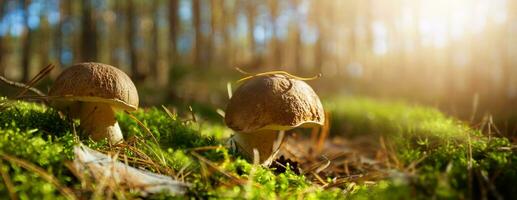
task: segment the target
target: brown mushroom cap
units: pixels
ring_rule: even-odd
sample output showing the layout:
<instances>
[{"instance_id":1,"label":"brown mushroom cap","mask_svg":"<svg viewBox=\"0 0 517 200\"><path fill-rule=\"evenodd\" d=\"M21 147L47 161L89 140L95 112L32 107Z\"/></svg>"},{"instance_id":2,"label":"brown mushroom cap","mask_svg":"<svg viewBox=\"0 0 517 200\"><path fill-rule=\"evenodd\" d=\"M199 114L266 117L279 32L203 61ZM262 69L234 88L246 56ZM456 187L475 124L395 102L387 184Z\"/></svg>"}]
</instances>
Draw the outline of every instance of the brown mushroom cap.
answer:
<instances>
[{"instance_id":1,"label":"brown mushroom cap","mask_svg":"<svg viewBox=\"0 0 517 200\"><path fill-rule=\"evenodd\" d=\"M90 62L85 63L79 63L72 66L62 72L54 83L49 93L51 97L55 97L56 100L60 102L67 102L76 101L89 102L106 103L115 108L131 111L136 110L138 107L139 99L136 87L128 76L122 71L112 66L106 64Z\"/></svg>"},{"instance_id":2,"label":"brown mushroom cap","mask_svg":"<svg viewBox=\"0 0 517 200\"><path fill-rule=\"evenodd\" d=\"M322 126L324 122L324 110L319 98L310 86L303 81L295 79L279 74L263 75L254 77L248 80L239 87L232 96L226 110L225 123L231 128L236 131L245 132L252 132L262 130L287 130L299 127L303 127Z\"/></svg>"}]
</instances>

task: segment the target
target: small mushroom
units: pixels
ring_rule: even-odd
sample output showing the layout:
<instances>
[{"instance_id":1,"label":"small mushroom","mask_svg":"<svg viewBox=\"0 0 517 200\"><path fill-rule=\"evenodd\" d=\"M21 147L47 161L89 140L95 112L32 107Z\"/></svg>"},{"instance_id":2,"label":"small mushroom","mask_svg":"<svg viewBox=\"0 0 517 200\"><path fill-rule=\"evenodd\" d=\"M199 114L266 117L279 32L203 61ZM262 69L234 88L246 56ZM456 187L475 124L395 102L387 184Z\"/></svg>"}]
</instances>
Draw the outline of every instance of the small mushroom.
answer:
<instances>
[{"instance_id":1,"label":"small mushroom","mask_svg":"<svg viewBox=\"0 0 517 200\"><path fill-rule=\"evenodd\" d=\"M236 145L236 149L248 159L253 159L253 149L257 149L259 153L260 161L263 165L268 165L273 160L279 146L274 144L279 138L279 132L285 131L299 127L319 127L323 125L325 117L323 107L318 97L311 87L303 81L281 74L268 74L253 77L245 82L236 90L227 106L225 118L225 122L227 126L236 131L236 135L232 138Z\"/></svg>"},{"instance_id":2,"label":"small mushroom","mask_svg":"<svg viewBox=\"0 0 517 200\"><path fill-rule=\"evenodd\" d=\"M94 140L97 141L107 138L112 145L123 141L123 136L115 116L115 111L120 110L135 111L138 107L139 98L136 88L130 78L122 71L110 65L99 63L88 62L75 64L62 72L57 78L50 90L49 94L52 98L52 105L59 109L68 113L71 117L80 119L81 128Z\"/></svg>"}]
</instances>

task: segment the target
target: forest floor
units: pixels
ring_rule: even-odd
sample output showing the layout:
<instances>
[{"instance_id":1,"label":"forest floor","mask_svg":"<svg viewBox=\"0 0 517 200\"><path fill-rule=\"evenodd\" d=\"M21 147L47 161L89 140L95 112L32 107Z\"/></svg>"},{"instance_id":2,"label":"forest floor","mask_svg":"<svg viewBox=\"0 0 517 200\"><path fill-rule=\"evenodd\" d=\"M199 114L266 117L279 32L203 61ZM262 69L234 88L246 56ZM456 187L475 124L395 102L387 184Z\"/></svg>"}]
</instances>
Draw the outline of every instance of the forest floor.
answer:
<instances>
[{"instance_id":1,"label":"forest floor","mask_svg":"<svg viewBox=\"0 0 517 200\"><path fill-rule=\"evenodd\" d=\"M22 199L106 199L110 198L123 199L141 198L142 194L123 186L112 186L78 176L71 167L70 163L74 158L73 147L81 141L88 147L110 155L117 154L119 160L135 167L166 175L189 185L186 194L179 196L164 192L144 197L152 199L162 199L191 197L205 199L253 198L258 199L419 199L439 198L466 199L472 198L507 199L517 196L517 188L513 186L517 179L517 149L515 144L493 132L482 132L456 119L447 116L432 108L398 102L381 101L359 97L338 97L324 101L324 107L329 114L330 128L319 132L308 130L295 130L288 133L288 137L282 146L279 158L269 168L250 163L224 146L233 132L220 123L203 120L203 114L194 112L196 120L179 117L166 106L144 108L130 114L119 113L117 117L127 142L112 147L105 142L94 142L84 138L78 139L75 135L82 135L77 122L65 118L53 109L43 104L11 100L4 98L0 99L0 196Z\"/></svg>"}]
</instances>

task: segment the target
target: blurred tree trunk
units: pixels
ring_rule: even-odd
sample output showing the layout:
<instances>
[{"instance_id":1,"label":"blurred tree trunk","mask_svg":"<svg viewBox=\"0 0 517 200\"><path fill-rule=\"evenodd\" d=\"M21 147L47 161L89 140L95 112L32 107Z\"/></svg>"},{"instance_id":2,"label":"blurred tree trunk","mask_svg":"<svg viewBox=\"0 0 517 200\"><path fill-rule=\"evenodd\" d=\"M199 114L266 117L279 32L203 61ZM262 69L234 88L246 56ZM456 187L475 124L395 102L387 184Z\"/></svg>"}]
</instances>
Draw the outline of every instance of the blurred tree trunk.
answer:
<instances>
[{"instance_id":1,"label":"blurred tree trunk","mask_svg":"<svg viewBox=\"0 0 517 200\"><path fill-rule=\"evenodd\" d=\"M72 48L73 58L72 62L74 63L83 62L82 49L82 37L83 35L81 30L80 32L80 26L79 29L75 23L70 23L73 24L72 28L70 31L70 35L71 39L68 43L68 45ZM71 22L75 21L72 19L81 19L82 12L77 12L77 11L82 9L82 0L79 0L75 1L68 1L71 5L70 14Z\"/></svg>"},{"instance_id":2,"label":"blurred tree trunk","mask_svg":"<svg viewBox=\"0 0 517 200\"><path fill-rule=\"evenodd\" d=\"M95 12L92 7L93 7L91 0L82 0L82 20L81 53L81 61L97 61L97 52L98 48L97 45L98 35L96 25L96 19Z\"/></svg>"},{"instance_id":3,"label":"blurred tree trunk","mask_svg":"<svg viewBox=\"0 0 517 200\"><path fill-rule=\"evenodd\" d=\"M201 64L202 54L201 56L202 50L202 42L201 21L201 9L200 0L193 0L192 3L193 24L194 27L195 41L195 43L193 51L193 58L195 67L201 67L202 63Z\"/></svg>"},{"instance_id":4,"label":"blurred tree trunk","mask_svg":"<svg viewBox=\"0 0 517 200\"><path fill-rule=\"evenodd\" d=\"M0 36L0 76L4 76L5 72L5 70L4 53L5 52L4 49L4 36ZM5 4L4 0L0 0L0 19L2 19L4 15Z\"/></svg>"},{"instance_id":5,"label":"blurred tree trunk","mask_svg":"<svg viewBox=\"0 0 517 200\"><path fill-rule=\"evenodd\" d=\"M178 0L170 0L169 3L169 36L170 44L169 42L170 59L169 64L172 65L179 63L178 61L177 50L177 40L179 29L179 21L178 12L179 4Z\"/></svg>"},{"instance_id":6,"label":"blurred tree trunk","mask_svg":"<svg viewBox=\"0 0 517 200\"><path fill-rule=\"evenodd\" d=\"M159 42L162 38L161 37L159 26L159 5L160 1L152 1L151 6L151 12L153 20L152 27L151 47L152 53L149 54L150 58L149 57L149 62L151 69L151 73L153 77L156 82L155 84L159 87L163 87L167 85L168 81L168 74L169 74L167 65L163 63L163 56L160 46Z\"/></svg>"},{"instance_id":7,"label":"blurred tree trunk","mask_svg":"<svg viewBox=\"0 0 517 200\"><path fill-rule=\"evenodd\" d=\"M235 61L234 54L234 46L233 41L231 38L231 31L230 31L233 26L235 22L236 14L234 13L236 9L234 8L236 7L230 7L226 4L222 4L221 7L221 27L223 43L224 47L222 51L223 55L222 56L225 64L229 66L230 66L234 65ZM237 6L234 3L233 6Z\"/></svg>"},{"instance_id":8,"label":"blurred tree trunk","mask_svg":"<svg viewBox=\"0 0 517 200\"><path fill-rule=\"evenodd\" d=\"M245 7L247 19L247 36L250 54L251 54L251 66L249 67L255 68L259 67L256 60L257 57L256 52L256 47L254 30L256 23L255 25L256 9L256 3L253 2L255 1L248 1L245 3Z\"/></svg>"},{"instance_id":9,"label":"blurred tree trunk","mask_svg":"<svg viewBox=\"0 0 517 200\"><path fill-rule=\"evenodd\" d=\"M121 68L121 61L120 50L125 41L124 33L125 26L124 21L124 17L125 8L123 4L123 0L114 0L114 4L113 9L114 15L113 24L109 25L108 28L110 30L109 37L110 37L109 42L110 44L109 51L111 55L110 58L110 64L117 67Z\"/></svg>"},{"instance_id":10,"label":"blurred tree trunk","mask_svg":"<svg viewBox=\"0 0 517 200\"><path fill-rule=\"evenodd\" d=\"M158 64L159 57L160 52L158 42L159 37L158 20L158 1L152 1L151 4L152 26L151 35L152 33L151 40L151 49L152 53L150 53L149 64L150 69L151 67L151 74L155 80L158 80L159 67Z\"/></svg>"},{"instance_id":11,"label":"blurred tree trunk","mask_svg":"<svg viewBox=\"0 0 517 200\"><path fill-rule=\"evenodd\" d=\"M4 37L2 36L0 36L0 76L3 76L5 73L4 56ZM0 10L0 18L2 18L2 14ZM0 2L0 3L4 3L2 2Z\"/></svg>"},{"instance_id":12,"label":"blurred tree trunk","mask_svg":"<svg viewBox=\"0 0 517 200\"><path fill-rule=\"evenodd\" d=\"M319 72L322 72L323 64L323 62L325 58L325 51L324 46L326 41L325 40L326 37L325 34L326 33L322 17L324 13L323 10L325 9L322 7L325 3L321 2L320 3L316 3L312 8L314 11L313 16L315 25L317 30L318 30L318 34L314 50L315 57L314 64L317 68ZM356 43L352 43L352 48L355 44ZM352 41L354 41L353 38Z\"/></svg>"},{"instance_id":13,"label":"blurred tree trunk","mask_svg":"<svg viewBox=\"0 0 517 200\"><path fill-rule=\"evenodd\" d=\"M50 25L45 15L41 14L40 17L40 24L39 33L37 37L40 38L38 55L41 59L41 63L37 66L42 68L43 67L51 63L50 59L51 55L51 44L52 40L51 29Z\"/></svg>"},{"instance_id":14,"label":"blurred tree trunk","mask_svg":"<svg viewBox=\"0 0 517 200\"><path fill-rule=\"evenodd\" d=\"M268 3L269 8L271 16L272 33L271 46L273 53L273 64L275 68L281 67L282 63L282 55L281 46L280 42L278 38L278 32L276 24L279 13L279 8L278 1L276 0L269 0Z\"/></svg>"},{"instance_id":15,"label":"blurred tree trunk","mask_svg":"<svg viewBox=\"0 0 517 200\"><path fill-rule=\"evenodd\" d=\"M136 21L134 16L135 14L134 4L133 0L126 0L127 6L126 14L127 18L127 30L126 28L127 36L127 40L129 49L130 65L132 77L136 82L141 82L144 77L142 76L138 67L137 50L136 43L135 45L136 36L136 32L137 30L135 26Z\"/></svg>"},{"instance_id":16,"label":"blurred tree trunk","mask_svg":"<svg viewBox=\"0 0 517 200\"><path fill-rule=\"evenodd\" d=\"M64 64L63 65L63 61L62 56L63 58L64 43L63 41L65 36L63 34L64 30L63 29L63 25L67 20L70 16L71 7L71 3L68 1L59 1L60 17L59 21L56 28L55 35L55 43L56 55L58 62L58 68L62 68Z\"/></svg>"},{"instance_id":17,"label":"blurred tree trunk","mask_svg":"<svg viewBox=\"0 0 517 200\"><path fill-rule=\"evenodd\" d=\"M325 42L322 34L319 34L316 42L315 49L315 65L318 69L318 71L322 71L324 56L325 56L324 49L324 44Z\"/></svg>"},{"instance_id":18,"label":"blurred tree trunk","mask_svg":"<svg viewBox=\"0 0 517 200\"><path fill-rule=\"evenodd\" d=\"M299 26L297 25L296 24L294 28L293 26L294 31L293 36L294 43L294 47L293 49L295 50L294 55L294 65L296 65L291 68L295 70L295 71L299 73L300 72L303 70L302 62L303 44L302 46L301 35L301 31ZM279 51L281 50L277 49L278 52L281 52Z\"/></svg>"},{"instance_id":19,"label":"blurred tree trunk","mask_svg":"<svg viewBox=\"0 0 517 200\"><path fill-rule=\"evenodd\" d=\"M208 37L207 58L207 62L209 67L212 67L215 63L217 59L215 58L217 57L215 49L215 37L217 29L217 20L218 22L217 15L218 9L216 0L211 0L210 3L210 11L211 15L210 20L210 25L211 29L210 33Z\"/></svg>"},{"instance_id":20,"label":"blurred tree trunk","mask_svg":"<svg viewBox=\"0 0 517 200\"><path fill-rule=\"evenodd\" d=\"M24 36L22 39L22 54L21 58L22 72L22 81L27 83L30 78L30 64L32 48L32 38L33 33L29 26L29 17L28 8L31 2L30 0L24 0L23 3L23 8L25 12L24 21L25 30L24 32Z\"/></svg>"},{"instance_id":21,"label":"blurred tree trunk","mask_svg":"<svg viewBox=\"0 0 517 200\"><path fill-rule=\"evenodd\" d=\"M110 44L111 34L112 27L114 26L114 18L112 7L113 1L106 1L103 6L93 2L95 11L95 17L98 31L97 50L97 57L95 61L105 63L112 65L110 62L111 58L110 50L111 50Z\"/></svg>"},{"instance_id":22,"label":"blurred tree trunk","mask_svg":"<svg viewBox=\"0 0 517 200\"><path fill-rule=\"evenodd\" d=\"M507 17L505 25L501 32L499 36L500 40L501 49L502 69L502 75L501 94L504 95L502 99L507 100L510 95L510 91L512 88L511 82L512 72L512 65L510 53L509 51L513 44L511 44L512 39L511 37L513 32L512 27L512 23L515 23L517 20L517 3L514 1L508 1L506 6L507 10Z\"/></svg>"}]
</instances>

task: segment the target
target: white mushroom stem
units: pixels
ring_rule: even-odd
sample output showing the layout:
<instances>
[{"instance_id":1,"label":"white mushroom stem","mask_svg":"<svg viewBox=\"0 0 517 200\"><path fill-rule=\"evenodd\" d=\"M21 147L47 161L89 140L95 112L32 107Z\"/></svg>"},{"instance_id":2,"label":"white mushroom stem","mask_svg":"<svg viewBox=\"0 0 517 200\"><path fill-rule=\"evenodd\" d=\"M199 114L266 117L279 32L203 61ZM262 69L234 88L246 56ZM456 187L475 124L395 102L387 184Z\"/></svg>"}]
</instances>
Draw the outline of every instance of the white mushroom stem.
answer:
<instances>
[{"instance_id":1,"label":"white mushroom stem","mask_svg":"<svg viewBox=\"0 0 517 200\"><path fill-rule=\"evenodd\" d=\"M112 144L116 144L123 141L123 136L118 123L116 120L114 111L110 105L103 103L82 102L81 106L79 116L82 129L88 133L93 140L98 141L108 137L108 141Z\"/></svg>"},{"instance_id":2,"label":"white mushroom stem","mask_svg":"<svg viewBox=\"0 0 517 200\"><path fill-rule=\"evenodd\" d=\"M269 165L273 159L275 155L271 155L277 153L280 146L280 142L283 138L283 131L279 135L279 131L275 130L262 130L257 132L243 133L237 132L233 138L236 144L238 151L246 158L250 160L254 160L253 155L253 149L257 149L259 153L260 162L265 165Z\"/></svg>"}]
</instances>

